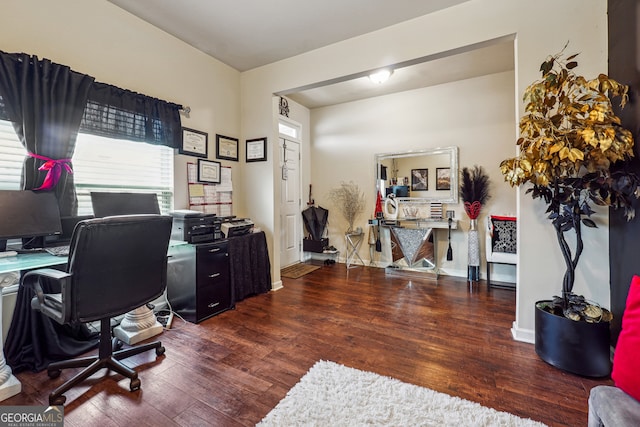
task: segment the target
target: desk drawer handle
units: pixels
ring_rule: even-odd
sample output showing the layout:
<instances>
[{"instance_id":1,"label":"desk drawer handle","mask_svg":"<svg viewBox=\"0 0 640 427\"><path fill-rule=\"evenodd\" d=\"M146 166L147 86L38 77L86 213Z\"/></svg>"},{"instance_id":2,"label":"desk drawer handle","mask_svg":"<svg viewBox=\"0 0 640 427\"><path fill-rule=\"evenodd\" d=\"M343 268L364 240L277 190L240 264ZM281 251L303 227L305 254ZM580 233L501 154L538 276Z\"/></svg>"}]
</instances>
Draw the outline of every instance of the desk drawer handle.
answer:
<instances>
[{"instance_id":1,"label":"desk drawer handle","mask_svg":"<svg viewBox=\"0 0 640 427\"><path fill-rule=\"evenodd\" d=\"M221 273L215 273L210 275L209 274L209 278L213 278L217 277L221 275Z\"/></svg>"},{"instance_id":2,"label":"desk drawer handle","mask_svg":"<svg viewBox=\"0 0 640 427\"><path fill-rule=\"evenodd\" d=\"M208 304L209 309L210 308L213 308L220 304L219 302L215 303L212 303Z\"/></svg>"},{"instance_id":3,"label":"desk drawer handle","mask_svg":"<svg viewBox=\"0 0 640 427\"><path fill-rule=\"evenodd\" d=\"M220 248L213 248L209 250L210 253L214 253L219 251L222 249Z\"/></svg>"}]
</instances>

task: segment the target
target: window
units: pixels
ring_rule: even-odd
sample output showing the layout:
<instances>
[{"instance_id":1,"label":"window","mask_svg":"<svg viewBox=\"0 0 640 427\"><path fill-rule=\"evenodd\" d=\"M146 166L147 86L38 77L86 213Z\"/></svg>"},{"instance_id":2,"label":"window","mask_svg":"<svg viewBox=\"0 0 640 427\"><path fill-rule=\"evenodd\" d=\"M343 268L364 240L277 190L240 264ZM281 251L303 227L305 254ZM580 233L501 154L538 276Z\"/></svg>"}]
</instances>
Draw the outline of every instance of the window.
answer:
<instances>
[{"instance_id":1,"label":"window","mask_svg":"<svg viewBox=\"0 0 640 427\"><path fill-rule=\"evenodd\" d=\"M300 139L299 138L299 128L292 124L284 122L285 121L281 120L279 122L279 133L290 137L296 140Z\"/></svg>"},{"instance_id":2,"label":"window","mask_svg":"<svg viewBox=\"0 0 640 427\"><path fill-rule=\"evenodd\" d=\"M5 190L16 190L20 189L20 182L22 166L26 151L18 139L11 122L0 120L0 189Z\"/></svg>"},{"instance_id":3,"label":"window","mask_svg":"<svg viewBox=\"0 0 640 427\"><path fill-rule=\"evenodd\" d=\"M173 209L173 149L169 147L96 136L79 132L73 160L74 178L78 200L78 215L92 214L90 191L153 192L157 194L161 212L166 213ZM22 165L26 151L20 143L10 122L0 120L0 189L19 189Z\"/></svg>"},{"instance_id":4,"label":"window","mask_svg":"<svg viewBox=\"0 0 640 427\"><path fill-rule=\"evenodd\" d=\"M165 146L100 137L92 135L79 133L73 159L74 179L78 200L78 215L92 213L90 198L90 191L153 192L157 194L161 212L166 213L172 209L173 203L173 149Z\"/></svg>"}]
</instances>

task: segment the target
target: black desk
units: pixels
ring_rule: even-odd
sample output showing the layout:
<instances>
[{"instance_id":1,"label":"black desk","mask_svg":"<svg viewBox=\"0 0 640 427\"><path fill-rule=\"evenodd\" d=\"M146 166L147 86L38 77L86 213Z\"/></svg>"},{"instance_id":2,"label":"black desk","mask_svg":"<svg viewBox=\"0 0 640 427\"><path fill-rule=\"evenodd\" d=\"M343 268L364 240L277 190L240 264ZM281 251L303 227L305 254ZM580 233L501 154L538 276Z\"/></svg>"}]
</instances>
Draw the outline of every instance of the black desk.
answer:
<instances>
[{"instance_id":1,"label":"black desk","mask_svg":"<svg viewBox=\"0 0 640 427\"><path fill-rule=\"evenodd\" d=\"M269 261L269 253L267 250L267 239L263 231L229 238L229 260L231 271L231 283L233 287L235 301L241 301L247 297L253 295L262 294L271 290L271 265Z\"/></svg>"},{"instance_id":2,"label":"black desk","mask_svg":"<svg viewBox=\"0 0 640 427\"><path fill-rule=\"evenodd\" d=\"M6 361L15 373L27 370L38 371L45 369L50 362L73 357L88 351L97 346L97 336L89 331L84 324L68 325L61 325L31 308L31 300L34 296L33 291L19 286L14 313L4 346ZM35 252L4 258L0 262L0 272L15 271L23 271L47 267L53 268L64 266L67 261L67 257L58 257L45 253ZM43 286L45 292L50 292L49 284L45 282Z\"/></svg>"},{"instance_id":3,"label":"black desk","mask_svg":"<svg viewBox=\"0 0 640 427\"><path fill-rule=\"evenodd\" d=\"M229 238L229 252L231 281L234 293L234 301L240 301L249 296L258 294L265 293L271 290L271 281L270 264L265 233L261 231L262 232L252 233L242 236L233 237Z\"/></svg>"},{"instance_id":4,"label":"black desk","mask_svg":"<svg viewBox=\"0 0 640 427\"><path fill-rule=\"evenodd\" d=\"M17 373L24 370L39 371L45 368L52 361L68 359L88 351L97 345L97 337L89 331L85 325L60 325L30 308L30 302L33 296L31 291L26 291L20 286L18 293L13 317L4 347L7 364ZM230 275L234 293L234 301L240 301L249 296L267 292L271 290L270 264L264 232L229 238ZM46 253L33 253L0 259L0 272L15 271L23 271L38 268L58 266L66 264L66 258L53 256ZM178 248L187 243L171 241L169 253Z\"/></svg>"},{"instance_id":5,"label":"black desk","mask_svg":"<svg viewBox=\"0 0 640 427\"><path fill-rule=\"evenodd\" d=\"M34 296L32 290L28 290L20 286L18 290L14 312L4 347L6 362L16 373L27 370L38 371L45 369L50 362L68 359L86 352L97 346L98 340L97 333L91 332L85 324L61 325L37 311L31 309L31 300ZM45 252L33 252L0 259L0 272L18 271L22 272L43 267L62 268L67 264L67 258L51 255ZM169 247L169 255L174 248L187 243L179 241L171 241ZM52 290L47 282L42 284L46 293Z\"/></svg>"},{"instance_id":6,"label":"black desk","mask_svg":"<svg viewBox=\"0 0 640 427\"><path fill-rule=\"evenodd\" d=\"M189 322L198 323L235 307L236 303L250 296L271 291L270 265L265 235L262 231L206 243L186 244L176 250L169 261L167 276L167 296L173 310Z\"/></svg>"}]
</instances>

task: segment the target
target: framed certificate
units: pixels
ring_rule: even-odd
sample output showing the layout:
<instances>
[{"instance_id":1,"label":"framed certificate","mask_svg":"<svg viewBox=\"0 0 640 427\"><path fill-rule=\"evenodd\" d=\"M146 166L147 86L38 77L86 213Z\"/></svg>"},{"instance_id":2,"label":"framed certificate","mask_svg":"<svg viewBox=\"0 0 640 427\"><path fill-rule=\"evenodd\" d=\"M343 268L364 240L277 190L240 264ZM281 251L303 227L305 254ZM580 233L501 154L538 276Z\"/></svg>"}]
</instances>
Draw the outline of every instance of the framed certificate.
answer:
<instances>
[{"instance_id":1,"label":"framed certificate","mask_svg":"<svg viewBox=\"0 0 640 427\"><path fill-rule=\"evenodd\" d=\"M230 160L234 161L238 161L238 139L222 135L216 134L216 158Z\"/></svg>"},{"instance_id":2,"label":"framed certificate","mask_svg":"<svg viewBox=\"0 0 640 427\"><path fill-rule=\"evenodd\" d=\"M197 178L198 182L219 184L221 181L221 164L220 162L198 159Z\"/></svg>"},{"instance_id":3,"label":"framed certificate","mask_svg":"<svg viewBox=\"0 0 640 427\"><path fill-rule=\"evenodd\" d=\"M179 153L182 154L206 158L208 154L208 134L204 132L187 128L182 128L182 143L179 149Z\"/></svg>"},{"instance_id":4,"label":"framed certificate","mask_svg":"<svg viewBox=\"0 0 640 427\"><path fill-rule=\"evenodd\" d=\"M246 141L246 162L250 162L265 161L267 160L266 148L267 144L267 137L252 139Z\"/></svg>"}]
</instances>

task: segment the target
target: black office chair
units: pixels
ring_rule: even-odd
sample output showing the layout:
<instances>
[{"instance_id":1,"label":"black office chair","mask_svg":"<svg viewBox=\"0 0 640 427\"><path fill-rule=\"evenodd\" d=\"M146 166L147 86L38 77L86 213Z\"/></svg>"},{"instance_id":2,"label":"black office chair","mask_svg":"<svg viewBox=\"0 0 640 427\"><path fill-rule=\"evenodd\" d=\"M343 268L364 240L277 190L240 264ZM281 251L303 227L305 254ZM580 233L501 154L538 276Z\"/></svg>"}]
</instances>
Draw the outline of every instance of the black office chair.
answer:
<instances>
[{"instance_id":1,"label":"black office chair","mask_svg":"<svg viewBox=\"0 0 640 427\"><path fill-rule=\"evenodd\" d=\"M126 215L85 220L78 223L73 233L66 272L50 269L40 269L27 272L22 279L22 285L33 289L36 295L31 302L32 307L61 324L76 322L90 322L100 320L100 339L98 355L51 363L47 368L49 377L55 378L60 375L61 369L82 367L86 368L69 380L55 389L49 396L49 405L63 405L66 399L64 393L102 368L111 369L131 379L130 390L135 391L141 387L137 372L122 364L120 360L154 348L158 357L166 351L159 341L119 350L122 345L116 338L112 340L110 319L141 306L162 295L166 286L167 268L167 253L172 223L171 217L159 215ZM60 293L44 294L42 280L47 280Z\"/></svg>"}]
</instances>

